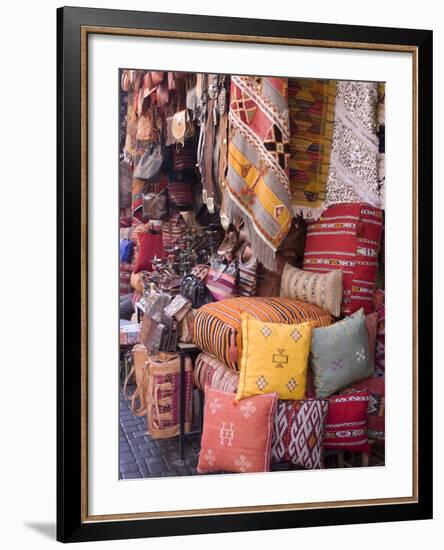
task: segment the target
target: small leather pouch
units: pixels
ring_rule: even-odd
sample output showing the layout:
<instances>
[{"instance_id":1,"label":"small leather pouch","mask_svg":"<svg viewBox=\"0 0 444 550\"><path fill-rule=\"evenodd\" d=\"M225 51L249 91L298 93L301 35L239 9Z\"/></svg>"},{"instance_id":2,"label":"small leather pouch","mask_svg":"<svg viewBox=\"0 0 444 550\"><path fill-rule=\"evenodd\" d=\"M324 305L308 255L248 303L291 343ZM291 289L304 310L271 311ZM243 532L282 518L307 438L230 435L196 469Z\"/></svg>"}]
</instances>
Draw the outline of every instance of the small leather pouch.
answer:
<instances>
[{"instance_id":1,"label":"small leather pouch","mask_svg":"<svg viewBox=\"0 0 444 550\"><path fill-rule=\"evenodd\" d=\"M192 137L194 134L194 126L190 118L189 113L187 108L173 114L173 119L171 128L171 132L174 139L178 142L182 143L188 138Z\"/></svg>"},{"instance_id":2,"label":"small leather pouch","mask_svg":"<svg viewBox=\"0 0 444 550\"><path fill-rule=\"evenodd\" d=\"M143 221L152 220L162 220L168 217L169 212L168 205L168 189L164 189L158 193L151 192L143 195Z\"/></svg>"}]
</instances>

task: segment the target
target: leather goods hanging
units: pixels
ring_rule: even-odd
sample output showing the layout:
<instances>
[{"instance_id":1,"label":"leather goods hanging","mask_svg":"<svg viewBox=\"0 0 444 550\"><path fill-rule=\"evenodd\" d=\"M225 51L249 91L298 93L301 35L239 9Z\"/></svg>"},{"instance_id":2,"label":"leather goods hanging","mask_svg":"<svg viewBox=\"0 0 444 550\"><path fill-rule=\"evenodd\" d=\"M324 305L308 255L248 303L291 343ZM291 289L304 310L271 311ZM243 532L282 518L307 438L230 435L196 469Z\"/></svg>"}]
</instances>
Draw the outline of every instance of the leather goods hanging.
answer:
<instances>
[{"instance_id":1,"label":"leather goods hanging","mask_svg":"<svg viewBox=\"0 0 444 550\"><path fill-rule=\"evenodd\" d=\"M189 113L187 108L173 114L173 119L172 123L171 130L172 135L177 142L183 144L185 140L193 136L194 134L194 126L190 118Z\"/></svg>"},{"instance_id":2,"label":"leather goods hanging","mask_svg":"<svg viewBox=\"0 0 444 550\"><path fill-rule=\"evenodd\" d=\"M153 180L158 176L162 168L164 160L164 154L162 145L159 141L154 143L149 143L141 155L136 158L134 172L134 178L146 180Z\"/></svg>"},{"instance_id":3,"label":"leather goods hanging","mask_svg":"<svg viewBox=\"0 0 444 550\"><path fill-rule=\"evenodd\" d=\"M149 357L147 363L147 381L145 397L146 406L147 430L152 439L160 439L173 437L178 435L180 430L179 418L180 412L180 390L181 386L180 371L180 356L175 353L160 353ZM185 416L184 429L185 433L190 431L192 416L192 392L193 380L191 359L186 356L184 365L185 373L185 386L184 390L185 400Z\"/></svg>"},{"instance_id":4,"label":"leather goods hanging","mask_svg":"<svg viewBox=\"0 0 444 550\"><path fill-rule=\"evenodd\" d=\"M148 220L162 220L168 217L169 212L168 203L168 189L165 188L158 193L152 192L143 195L143 221L145 222Z\"/></svg>"}]
</instances>

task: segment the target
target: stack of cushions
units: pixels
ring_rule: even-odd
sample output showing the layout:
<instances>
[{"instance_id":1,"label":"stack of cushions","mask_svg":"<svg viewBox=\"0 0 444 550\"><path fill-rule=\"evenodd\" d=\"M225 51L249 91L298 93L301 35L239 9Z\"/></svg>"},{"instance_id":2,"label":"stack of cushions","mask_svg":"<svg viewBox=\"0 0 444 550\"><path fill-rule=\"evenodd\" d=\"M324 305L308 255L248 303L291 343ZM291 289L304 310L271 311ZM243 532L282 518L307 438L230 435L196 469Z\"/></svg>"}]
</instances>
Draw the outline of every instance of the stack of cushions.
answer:
<instances>
[{"instance_id":1,"label":"stack of cushions","mask_svg":"<svg viewBox=\"0 0 444 550\"><path fill-rule=\"evenodd\" d=\"M371 313L373 309L372 298L374 290L378 265L378 257L383 225L382 211L375 207L360 203L346 203L332 206L325 211L319 220L308 222L303 265L304 270L320 273L329 272L333 270L341 270L343 275L343 297L341 310L343 314L350 315L362 307L365 313Z\"/></svg>"},{"instance_id":2,"label":"stack of cushions","mask_svg":"<svg viewBox=\"0 0 444 550\"><path fill-rule=\"evenodd\" d=\"M287 462L299 467L310 469L323 468L323 449L368 452L367 417L370 413L370 397L367 380L360 385L360 381L373 375L376 315L365 316L361 309L354 314L331 326L315 328L313 322L290 324L259 321L245 313L241 314L242 351L239 375L225 364L207 353L201 353L196 361L195 384L206 392L206 401L211 398L229 395L229 406L252 411L257 398L274 395L279 399L273 422L270 462ZM268 471L269 464L262 464L264 470L254 470L252 465L243 470L234 465L230 453L226 463L220 449L215 451L214 411L209 415L207 405L205 409L203 439L199 471ZM313 372L315 398L307 398L307 373ZM230 423L233 411L229 408L223 422ZM242 423L237 426L237 431L248 428ZM268 422L263 429L268 433ZM220 424L219 431L226 429ZM249 456L244 448L244 457ZM352 388L343 389L353 384Z\"/></svg>"},{"instance_id":3,"label":"stack of cushions","mask_svg":"<svg viewBox=\"0 0 444 550\"><path fill-rule=\"evenodd\" d=\"M196 313L194 329L194 342L198 348L217 358L233 370L238 371L238 367L242 354L242 342L241 319L242 313L246 313L252 318L270 323L294 324L312 321L314 326L320 327L330 325L332 321L331 314L317 306L298 300L286 298L238 297L204 305ZM237 357L229 351L234 347L237 352Z\"/></svg>"}]
</instances>

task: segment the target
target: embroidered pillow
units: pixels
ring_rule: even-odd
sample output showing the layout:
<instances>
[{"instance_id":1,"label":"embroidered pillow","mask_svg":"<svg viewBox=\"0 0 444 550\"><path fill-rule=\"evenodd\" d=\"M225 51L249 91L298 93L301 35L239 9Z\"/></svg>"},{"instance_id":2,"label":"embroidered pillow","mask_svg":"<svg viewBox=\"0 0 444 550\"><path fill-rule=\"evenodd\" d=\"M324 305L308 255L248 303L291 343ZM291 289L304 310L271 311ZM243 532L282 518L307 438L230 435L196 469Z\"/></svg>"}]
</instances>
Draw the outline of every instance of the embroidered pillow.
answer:
<instances>
[{"instance_id":1,"label":"embroidered pillow","mask_svg":"<svg viewBox=\"0 0 444 550\"><path fill-rule=\"evenodd\" d=\"M290 325L279 323L262 322L242 314L242 347L243 351L240 363L240 369L239 384L236 396L236 401L250 396L272 392L278 393L280 399L301 399L305 397L306 379L312 328L311 323L294 324Z\"/></svg>"},{"instance_id":2,"label":"embroidered pillow","mask_svg":"<svg viewBox=\"0 0 444 550\"><path fill-rule=\"evenodd\" d=\"M374 371L374 365L369 352L369 343L363 308L354 314L330 326L313 329L310 357L310 365L313 372L315 390L317 398L325 398L353 383L373 375Z\"/></svg>"},{"instance_id":3,"label":"embroidered pillow","mask_svg":"<svg viewBox=\"0 0 444 550\"><path fill-rule=\"evenodd\" d=\"M328 311L335 317L339 317L342 299L342 270L336 270L323 274L304 271L287 263L284 268L281 281L281 287L280 296L302 300L309 303L314 304Z\"/></svg>"},{"instance_id":4,"label":"embroidered pillow","mask_svg":"<svg viewBox=\"0 0 444 550\"><path fill-rule=\"evenodd\" d=\"M270 468L270 459L273 424L277 401L277 394L267 394L249 398L239 403L234 402L233 393L224 393L207 386L205 390L205 402L203 431L197 471L201 473L217 471L234 472L267 472Z\"/></svg>"},{"instance_id":5,"label":"embroidered pillow","mask_svg":"<svg viewBox=\"0 0 444 550\"><path fill-rule=\"evenodd\" d=\"M238 371L242 354L241 314L245 312L257 320L270 322L294 324L307 322L311 321L314 327L331 325L332 317L327 311L316 306L302 301L288 298L272 297L237 297L223 300L204 305L196 311L194 330L194 342L198 348L219 359L233 370ZM237 348L238 358L233 357L229 350L233 347Z\"/></svg>"},{"instance_id":6,"label":"embroidered pillow","mask_svg":"<svg viewBox=\"0 0 444 550\"><path fill-rule=\"evenodd\" d=\"M367 390L333 396L329 398L328 412L324 428L324 449L345 450L359 452L368 452L369 448L368 444L367 425L367 411L369 400L369 394Z\"/></svg>"},{"instance_id":7,"label":"embroidered pillow","mask_svg":"<svg viewBox=\"0 0 444 550\"><path fill-rule=\"evenodd\" d=\"M288 462L307 469L318 469L323 467L323 450L322 446L323 436L323 427L328 408L328 400L309 399L296 401L279 401L274 421L274 431L272 443L272 462Z\"/></svg>"},{"instance_id":8,"label":"embroidered pillow","mask_svg":"<svg viewBox=\"0 0 444 550\"><path fill-rule=\"evenodd\" d=\"M343 274L343 289L342 314L349 315L363 307L366 314L373 311L372 297L375 285L378 263L378 259L383 223L382 211L378 208L365 204L357 203L336 204L324 211L320 220L308 222L303 265L304 270L322 273L326 271L341 270Z\"/></svg>"}]
</instances>

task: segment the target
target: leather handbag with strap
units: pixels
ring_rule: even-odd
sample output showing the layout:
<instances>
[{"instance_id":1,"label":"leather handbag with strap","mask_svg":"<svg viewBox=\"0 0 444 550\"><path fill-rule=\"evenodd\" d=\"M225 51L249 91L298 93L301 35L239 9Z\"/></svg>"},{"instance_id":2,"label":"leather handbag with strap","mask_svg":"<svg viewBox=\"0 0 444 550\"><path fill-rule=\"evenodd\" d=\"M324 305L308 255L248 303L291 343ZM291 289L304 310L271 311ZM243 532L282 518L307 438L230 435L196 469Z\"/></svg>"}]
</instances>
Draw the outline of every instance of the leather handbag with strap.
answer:
<instances>
[{"instance_id":1,"label":"leather handbag with strap","mask_svg":"<svg viewBox=\"0 0 444 550\"><path fill-rule=\"evenodd\" d=\"M145 223L148 220L162 220L168 217L169 213L168 202L168 189L164 188L159 193L151 192L143 195L143 209L142 207L143 216L142 218Z\"/></svg>"},{"instance_id":2,"label":"leather handbag with strap","mask_svg":"<svg viewBox=\"0 0 444 550\"><path fill-rule=\"evenodd\" d=\"M180 356L175 353L159 353L148 358L147 365L147 381L145 397L146 407L147 431L153 439L160 439L178 436L180 429L179 421L180 417ZM191 358L185 357L185 386L184 390L185 400L185 416L184 429L185 433L190 431L192 418L192 393L193 379Z\"/></svg>"},{"instance_id":3,"label":"leather handbag with strap","mask_svg":"<svg viewBox=\"0 0 444 550\"><path fill-rule=\"evenodd\" d=\"M124 383L123 392L126 399L131 399L131 407L134 416L144 416L146 413L146 409L145 398L147 378L147 363L149 356L146 346L142 344L136 344L132 350L130 360L131 364L131 368L129 371ZM135 380L136 388L133 394L129 398L127 391L127 385L131 380Z\"/></svg>"},{"instance_id":4,"label":"leather handbag with strap","mask_svg":"<svg viewBox=\"0 0 444 550\"><path fill-rule=\"evenodd\" d=\"M210 292L204 283L197 277L191 274L189 274L183 278L181 286L180 293L191 301L193 308L200 308L203 304L209 303L213 301L213 299Z\"/></svg>"},{"instance_id":5,"label":"leather handbag with strap","mask_svg":"<svg viewBox=\"0 0 444 550\"><path fill-rule=\"evenodd\" d=\"M236 260L227 265L222 262L214 262L208 274L206 284L214 300L218 301L233 297L237 295L237 287L239 272L237 261Z\"/></svg>"},{"instance_id":6,"label":"leather handbag with strap","mask_svg":"<svg viewBox=\"0 0 444 550\"><path fill-rule=\"evenodd\" d=\"M159 142L153 142L148 144L140 155L138 155L135 161L134 174L134 178L150 181L157 178L162 168L164 160L164 153L162 144Z\"/></svg>"}]
</instances>

